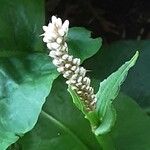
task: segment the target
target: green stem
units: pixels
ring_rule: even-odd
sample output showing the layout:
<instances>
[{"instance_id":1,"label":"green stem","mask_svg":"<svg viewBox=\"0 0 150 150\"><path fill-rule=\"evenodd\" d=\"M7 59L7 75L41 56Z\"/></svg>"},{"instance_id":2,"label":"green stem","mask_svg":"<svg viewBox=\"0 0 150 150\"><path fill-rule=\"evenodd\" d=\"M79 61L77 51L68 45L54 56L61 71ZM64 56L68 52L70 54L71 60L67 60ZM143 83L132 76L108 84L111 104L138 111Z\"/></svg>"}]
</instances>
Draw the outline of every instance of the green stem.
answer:
<instances>
[{"instance_id":1,"label":"green stem","mask_svg":"<svg viewBox=\"0 0 150 150\"><path fill-rule=\"evenodd\" d=\"M95 134L95 136L99 143L102 147L102 150L116 150L115 146L114 145L113 141L110 135L108 134L104 135L102 135L96 136Z\"/></svg>"}]
</instances>

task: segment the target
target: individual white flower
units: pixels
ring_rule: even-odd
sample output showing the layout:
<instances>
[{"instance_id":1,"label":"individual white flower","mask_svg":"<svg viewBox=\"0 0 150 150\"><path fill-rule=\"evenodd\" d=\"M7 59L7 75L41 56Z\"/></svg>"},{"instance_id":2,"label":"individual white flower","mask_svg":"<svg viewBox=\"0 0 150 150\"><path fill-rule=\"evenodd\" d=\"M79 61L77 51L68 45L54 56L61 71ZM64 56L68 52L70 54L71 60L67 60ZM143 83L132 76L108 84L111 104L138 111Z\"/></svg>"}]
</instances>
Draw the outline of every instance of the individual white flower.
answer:
<instances>
[{"instance_id":1,"label":"individual white flower","mask_svg":"<svg viewBox=\"0 0 150 150\"><path fill-rule=\"evenodd\" d=\"M91 111L96 108L95 107L96 99L93 88L90 85L90 78L86 77L86 69L85 69L82 67L80 67L81 60L78 58L73 58L73 56L68 54L68 47L66 41L67 36L68 32L69 25L69 21L67 20L63 23L61 19L54 16L52 16L51 21L48 25L49 26L43 26L44 33L42 34L44 43L47 43L47 46L50 51L49 54L49 56L53 58L53 61L52 61L55 66L57 66L57 71L63 74L63 77L67 79L66 83L74 90L75 90L78 95L79 95L81 99L84 103L87 109L87 111Z\"/></svg>"}]
</instances>

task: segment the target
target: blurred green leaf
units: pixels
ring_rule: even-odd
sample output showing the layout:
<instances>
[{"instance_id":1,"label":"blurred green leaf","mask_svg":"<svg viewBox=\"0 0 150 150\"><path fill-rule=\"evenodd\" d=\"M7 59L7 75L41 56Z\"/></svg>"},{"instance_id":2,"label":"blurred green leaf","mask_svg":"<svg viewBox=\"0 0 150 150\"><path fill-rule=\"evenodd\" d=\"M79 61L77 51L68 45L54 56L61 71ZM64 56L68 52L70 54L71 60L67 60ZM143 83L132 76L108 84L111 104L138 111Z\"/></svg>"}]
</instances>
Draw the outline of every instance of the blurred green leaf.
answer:
<instances>
[{"instance_id":1,"label":"blurred green leaf","mask_svg":"<svg viewBox=\"0 0 150 150\"><path fill-rule=\"evenodd\" d=\"M0 109L0 149L2 150L7 148L11 144L15 142L21 136L25 133L32 129L37 121L42 106L45 101L46 96L48 95L53 81L58 75L54 67L50 62L50 60L47 55L41 54L31 54L35 51L43 51L42 40L38 37L41 33L41 27L44 22L44 8L44 2L39 0L25 1L27 0L16 0L12 1L6 0L0 0L0 42L1 40L0 49Z\"/></svg>"},{"instance_id":2,"label":"blurred green leaf","mask_svg":"<svg viewBox=\"0 0 150 150\"><path fill-rule=\"evenodd\" d=\"M44 103L46 98L50 91L53 81L58 75L54 67L50 62L48 56L41 54L34 54L27 57L19 58L0 59L0 64L0 136L0 144L1 150L6 149L7 146L13 143L21 136L25 133L32 129L36 122L37 122L38 116L41 110L41 108Z\"/></svg>"},{"instance_id":3,"label":"blurred green leaf","mask_svg":"<svg viewBox=\"0 0 150 150\"><path fill-rule=\"evenodd\" d=\"M100 145L99 145L91 131L91 129L89 123L84 117L81 113L74 105L68 92L67 91L67 86L66 86L64 81L60 78L54 82L54 85L50 94L44 106L44 108L40 118L37 124L33 130L27 134L21 139L19 143L18 143L23 150L55 150L53 149L62 150L92 150L90 149L98 150L100 149Z\"/></svg>"},{"instance_id":4,"label":"blurred green leaf","mask_svg":"<svg viewBox=\"0 0 150 150\"><path fill-rule=\"evenodd\" d=\"M150 146L150 136L149 132L150 126L150 119L143 111L134 101L134 100L123 94L120 94L117 98L114 103L117 111L117 120L115 126L110 134L111 135L116 149L123 150L149 150Z\"/></svg>"},{"instance_id":5,"label":"blurred green leaf","mask_svg":"<svg viewBox=\"0 0 150 150\"><path fill-rule=\"evenodd\" d=\"M9 0L0 0L0 51L0 57L10 56L17 55L24 55L25 52L38 51L43 51L43 44L39 36L42 32L42 28L41 28L44 23L44 1L38 0L26 1L28 0L15 0L11 1Z\"/></svg>"},{"instance_id":6,"label":"blurred green leaf","mask_svg":"<svg viewBox=\"0 0 150 150\"><path fill-rule=\"evenodd\" d=\"M150 71L149 67L150 65L150 40L136 41L132 40L134 41L118 41L106 46L106 45L102 47L100 52L98 52L95 56L90 59L87 60L85 65L87 69L92 70L92 71L88 73L93 77L97 79L103 80L103 79L107 78L107 76L113 72L123 63L129 58L132 57L136 50L138 50L140 54L140 56L135 66L132 70L130 74L128 76L122 89L126 94L130 96L135 100L143 107L146 108L150 106L150 77L149 79Z\"/></svg>"},{"instance_id":7,"label":"blurred green leaf","mask_svg":"<svg viewBox=\"0 0 150 150\"><path fill-rule=\"evenodd\" d=\"M69 29L68 39L67 43L68 43L69 50L71 51L70 53L74 56L79 58L83 61L88 58L94 55L100 48L102 44L102 40L101 38L97 38L95 39L91 38L91 31L88 31L87 29L80 27L73 27Z\"/></svg>"}]
</instances>

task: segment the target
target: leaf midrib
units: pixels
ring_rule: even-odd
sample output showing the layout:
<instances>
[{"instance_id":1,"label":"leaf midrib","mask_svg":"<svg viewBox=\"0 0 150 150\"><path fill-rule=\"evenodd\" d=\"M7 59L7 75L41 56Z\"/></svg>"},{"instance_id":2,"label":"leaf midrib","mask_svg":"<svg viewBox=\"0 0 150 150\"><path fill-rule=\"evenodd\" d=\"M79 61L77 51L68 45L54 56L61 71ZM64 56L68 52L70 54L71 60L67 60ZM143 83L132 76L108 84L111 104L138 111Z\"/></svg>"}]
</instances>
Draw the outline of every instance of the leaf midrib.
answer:
<instances>
[{"instance_id":1,"label":"leaf midrib","mask_svg":"<svg viewBox=\"0 0 150 150\"><path fill-rule=\"evenodd\" d=\"M67 127L65 126L67 125L65 125L58 120L56 119L51 115L42 110L41 113L43 115L47 118L49 119L54 123L65 131L72 137L74 138L74 140L85 148L85 150L90 150L82 140L73 132Z\"/></svg>"}]
</instances>

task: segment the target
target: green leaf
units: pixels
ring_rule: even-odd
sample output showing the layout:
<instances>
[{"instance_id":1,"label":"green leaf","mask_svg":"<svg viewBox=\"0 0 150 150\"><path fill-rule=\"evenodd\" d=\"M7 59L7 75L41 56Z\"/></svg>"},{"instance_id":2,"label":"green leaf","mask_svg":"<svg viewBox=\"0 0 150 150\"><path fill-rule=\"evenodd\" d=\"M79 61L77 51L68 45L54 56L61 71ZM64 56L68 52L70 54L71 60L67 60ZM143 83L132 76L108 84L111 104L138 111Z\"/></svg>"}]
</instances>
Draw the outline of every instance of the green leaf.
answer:
<instances>
[{"instance_id":1,"label":"green leaf","mask_svg":"<svg viewBox=\"0 0 150 150\"><path fill-rule=\"evenodd\" d=\"M115 72L112 74L106 79L104 81L100 83L100 87L99 90L96 95L97 95L97 97L96 110L99 116L102 123L102 131L100 131L101 127L100 127L96 130L96 134L104 133L108 131L109 133L111 127L114 125L114 121L110 119L110 117L114 117L112 118L115 119L115 113L112 109L111 103L112 103L112 99L113 101L117 96L120 89L121 84L122 84L126 77L129 70L135 63L138 57L139 53L137 51L136 53L132 58L131 60L127 62L123 65ZM106 124L103 123L104 119ZM104 117L109 117L109 119L108 119ZM104 127L106 125L105 129L104 131ZM111 108L109 108L110 106ZM106 128L107 127L109 128Z\"/></svg>"},{"instance_id":2,"label":"green leaf","mask_svg":"<svg viewBox=\"0 0 150 150\"><path fill-rule=\"evenodd\" d=\"M17 58L11 58L7 59L5 58L0 60L0 146L1 150L5 150L9 145L17 141L20 136L32 129L37 121L39 115L41 111L42 106L44 103L46 98L50 91L53 81L58 75L54 67L50 62L50 60L48 56L41 54L34 54L25 57Z\"/></svg>"},{"instance_id":3,"label":"green leaf","mask_svg":"<svg viewBox=\"0 0 150 150\"><path fill-rule=\"evenodd\" d=\"M53 81L58 75L54 67L50 62L50 60L47 55L41 54L31 54L35 51L43 51L43 45L42 41L38 36L43 32L41 27L44 23L44 1L36 0L29 1L23 0L14 0L13 2L8 0L0 0L0 42L1 40L0 49L0 109L0 146L1 150L6 149L9 145L13 143L21 136L25 133L32 129L37 121L42 106L45 101L45 99L49 92Z\"/></svg>"},{"instance_id":4,"label":"green leaf","mask_svg":"<svg viewBox=\"0 0 150 150\"><path fill-rule=\"evenodd\" d=\"M150 138L149 130L150 124L150 119L143 111L134 101L134 100L127 96L121 93L119 95L114 102L114 105L117 112L117 119L114 128L109 133L102 135L98 136L97 138L99 142L102 146L103 150L149 150L150 144L149 140Z\"/></svg>"},{"instance_id":5,"label":"green leaf","mask_svg":"<svg viewBox=\"0 0 150 150\"><path fill-rule=\"evenodd\" d=\"M111 133L110 134L112 138L116 149L123 150L149 150L150 146L150 141L149 143L150 137L149 131L150 125L150 119L145 113L134 101L134 100L127 96L123 94L120 94L117 98L114 103L117 113L117 119L114 127Z\"/></svg>"},{"instance_id":6,"label":"green leaf","mask_svg":"<svg viewBox=\"0 0 150 150\"><path fill-rule=\"evenodd\" d=\"M86 108L83 102L74 90L72 90L69 86L68 90L73 100L73 102L76 106L78 109L82 111L82 113L86 115L87 113Z\"/></svg>"},{"instance_id":7,"label":"green leaf","mask_svg":"<svg viewBox=\"0 0 150 150\"><path fill-rule=\"evenodd\" d=\"M69 97L66 92L67 86L64 87L65 82L62 82L62 80L57 79L54 83L52 90L44 107L44 111L41 115L38 122L33 130L28 133L18 142L18 146L24 150L53 150L55 149L60 150L69 149L84 150L86 145L89 150L93 149L96 150L101 150L100 145L97 144L96 140L91 133L91 131L87 121L83 119L83 115L77 110L75 109L74 104L72 106L72 101ZM117 119L115 125L111 131L107 134L100 136L104 142L102 146L106 146L104 150L109 146L114 146L110 150L114 149L125 150L149 150L150 145L149 141L150 137L149 130L150 124L150 120L149 118L134 101L134 100L127 96L120 93L114 102L114 106L117 112ZM78 139L74 139L66 129L74 133L77 138ZM113 145L109 145L111 140L112 144Z\"/></svg>"},{"instance_id":8,"label":"green leaf","mask_svg":"<svg viewBox=\"0 0 150 150\"><path fill-rule=\"evenodd\" d=\"M150 107L150 79L149 80L150 68L149 70L150 63L149 58L150 60L150 40L143 40L139 41L135 40L126 40L122 41L116 41L109 45L103 45L100 51L93 57L87 60L85 66L87 68L92 69L92 72L89 72L90 75L95 78L101 80L105 79L112 72L113 72L120 66L129 58L132 57L136 50L139 50L140 56L135 66L130 73L127 78L122 88L122 91L131 97L138 102L138 104L143 107L141 108L146 108Z\"/></svg>"},{"instance_id":9,"label":"green leaf","mask_svg":"<svg viewBox=\"0 0 150 150\"><path fill-rule=\"evenodd\" d=\"M19 141L18 145L24 150L68 150L92 150L90 149L98 150L100 149L100 145L99 145L91 131L91 129L89 123L84 117L82 113L75 107L69 94L67 91L67 86L62 78L58 78L54 83L53 87L49 96L44 106L43 111L37 124L33 130L27 134Z\"/></svg>"},{"instance_id":10,"label":"green leaf","mask_svg":"<svg viewBox=\"0 0 150 150\"><path fill-rule=\"evenodd\" d=\"M28 0L12 0L14 1L6 0L0 0L0 44L0 57L6 57L20 55L18 56L23 55L28 52L35 51L43 51L43 44L41 39L39 36L42 32L42 28L41 28L44 23L44 1L38 0L26 1ZM35 14L36 11L36 16Z\"/></svg>"},{"instance_id":11,"label":"green leaf","mask_svg":"<svg viewBox=\"0 0 150 150\"><path fill-rule=\"evenodd\" d=\"M94 55L100 48L102 44L102 40L101 38L97 38L95 39L91 38L91 32L85 29L85 28L78 27L74 27L69 29L68 39L67 44L68 42L69 51L71 51L70 53L74 56L79 58L83 61L88 58Z\"/></svg>"},{"instance_id":12,"label":"green leaf","mask_svg":"<svg viewBox=\"0 0 150 150\"><path fill-rule=\"evenodd\" d=\"M116 111L113 105L111 104L110 104L107 109L106 112L106 113L102 120L101 119L101 123L98 128L94 131L95 135L102 135L107 133L111 131L111 129L114 125L116 120Z\"/></svg>"}]
</instances>

